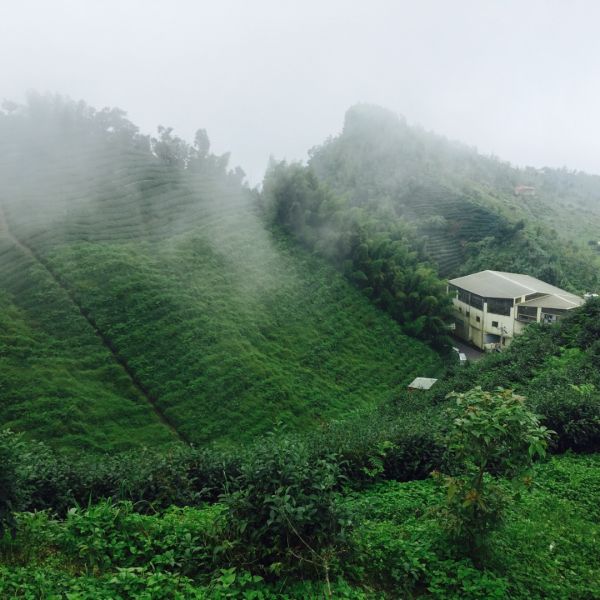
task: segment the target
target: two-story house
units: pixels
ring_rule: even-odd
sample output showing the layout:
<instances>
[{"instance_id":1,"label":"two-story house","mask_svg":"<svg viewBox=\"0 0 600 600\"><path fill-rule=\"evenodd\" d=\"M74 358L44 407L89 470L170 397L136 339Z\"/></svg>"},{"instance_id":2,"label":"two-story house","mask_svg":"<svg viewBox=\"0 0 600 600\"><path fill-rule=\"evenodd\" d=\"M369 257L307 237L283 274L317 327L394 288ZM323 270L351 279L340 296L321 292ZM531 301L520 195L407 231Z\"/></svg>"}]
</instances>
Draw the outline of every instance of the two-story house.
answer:
<instances>
[{"instance_id":1,"label":"two-story house","mask_svg":"<svg viewBox=\"0 0 600 600\"><path fill-rule=\"evenodd\" d=\"M583 298L527 275L514 273L486 270L449 281L448 289L453 296L455 323L455 335L484 350L491 350L507 346L515 336L522 332L528 323L535 322L552 323L569 311L585 303Z\"/></svg>"}]
</instances>

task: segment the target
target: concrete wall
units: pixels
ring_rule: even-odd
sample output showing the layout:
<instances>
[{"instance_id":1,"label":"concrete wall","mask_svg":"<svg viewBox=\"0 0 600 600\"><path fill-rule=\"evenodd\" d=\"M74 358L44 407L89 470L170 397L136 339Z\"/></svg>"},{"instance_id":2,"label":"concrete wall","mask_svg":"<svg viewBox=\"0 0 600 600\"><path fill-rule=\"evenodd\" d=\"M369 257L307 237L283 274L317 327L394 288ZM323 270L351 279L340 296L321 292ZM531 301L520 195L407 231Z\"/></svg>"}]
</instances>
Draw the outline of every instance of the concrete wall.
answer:
<instances>
[{"instance_id":1,"label":"concrete wall","mask_svg":"<svg viewBox=\"0 0 600 600\"><path fill-rule=\"evenodd\" d=\"M504 346L508 346L514 335L522 332L521 323L515 321L516 315L516 306L511 308L511 312L510 316L496 314L487 312L487 303L484 303L484 309L480 310L469 305L463 302L457 298L453 298L453 305L456 319L464 322L464 327L457 326L454 334L482 349L486 349L485 334L492 334L504 339ZM497 323L497 326L493 326L492 323Z\"/></svg>"}]
</instances>

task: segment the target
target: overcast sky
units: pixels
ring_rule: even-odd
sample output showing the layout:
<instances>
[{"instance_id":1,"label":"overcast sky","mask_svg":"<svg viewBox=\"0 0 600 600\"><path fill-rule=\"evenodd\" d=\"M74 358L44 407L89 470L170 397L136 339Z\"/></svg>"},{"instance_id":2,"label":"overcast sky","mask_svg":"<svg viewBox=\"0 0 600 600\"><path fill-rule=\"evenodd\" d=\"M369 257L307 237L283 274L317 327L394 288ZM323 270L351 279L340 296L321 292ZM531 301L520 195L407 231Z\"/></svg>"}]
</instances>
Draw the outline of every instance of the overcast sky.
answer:
<instances>
[{"instance_id":1,"label":"overcast sky","mask_svg":"<svg viewBox=\"0 0 600 600\"><path fill-rule=\"evenodd\" d=\"M215 152L232 151L232 164L240 164L254 184L259 181L269 158L305 159L307 149L340 131L345 110L357 101L384 105L415 123L517 164L563 166L600 173L600 2L533 0L409 0L225 0L77 0L0 0L0 97L21 100L27 90L59 92L97 107L120 106L145 133L155 132L157 124L173 126L177 134L191 141L196 128L207 128Z\"/></svg>"}]
</instances>

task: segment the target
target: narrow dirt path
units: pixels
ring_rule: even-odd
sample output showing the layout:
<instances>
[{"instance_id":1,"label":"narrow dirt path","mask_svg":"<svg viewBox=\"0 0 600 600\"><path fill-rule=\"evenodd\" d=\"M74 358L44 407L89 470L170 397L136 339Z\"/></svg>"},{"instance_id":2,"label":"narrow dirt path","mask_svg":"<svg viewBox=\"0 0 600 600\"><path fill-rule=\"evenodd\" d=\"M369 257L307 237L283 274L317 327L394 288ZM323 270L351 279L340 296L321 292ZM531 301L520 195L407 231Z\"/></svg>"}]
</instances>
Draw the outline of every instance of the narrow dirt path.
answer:
<instances>
[{"instance_id":1,"label":"narrow dirt path","mask_svg":"<svg viewBox=\"0 0 600 600\"><path fill-rule=\"evenodd\" d=\"M16 237L10 229L3 206L0 204L0 230L17 248L43 268L51 277L56 284L61 288L106 348L128 376L134 386L148 403L158 418L173 434L180 441L189 443L188 439L179 431L158 405L157 399L139 379L129 365L126 359L120 355L112 340L104 333L86 309L81 305L68 286L54 270L29 246Z\"/></svg>"}]
</instances>

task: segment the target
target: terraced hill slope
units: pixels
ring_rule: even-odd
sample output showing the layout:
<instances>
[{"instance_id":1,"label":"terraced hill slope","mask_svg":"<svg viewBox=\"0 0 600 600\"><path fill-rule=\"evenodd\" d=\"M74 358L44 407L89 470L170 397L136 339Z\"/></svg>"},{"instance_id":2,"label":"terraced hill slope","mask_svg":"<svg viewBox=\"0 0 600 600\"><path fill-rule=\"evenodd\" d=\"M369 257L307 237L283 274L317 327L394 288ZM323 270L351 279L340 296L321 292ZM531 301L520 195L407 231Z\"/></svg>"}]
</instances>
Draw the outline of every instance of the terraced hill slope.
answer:
<instances>
[{"instance_id":1,"label":"terraced hill slope","mask_svg":"<svg viewBox=\"0 0 600 600\"><path fill-rule=\"evenodd\" d=\"M588 249L588 241L600 239L600 177L549 169L519 169L491 157L482 156L473 149L409 125L402 119L380 107L358 105L348 110L342 132L311 151L310 167L321 180L327 182L337 194L344 196L353 205L367 210L377 219L402 220L413 229L413 246L436 265L441 276L447 277L487 268L526 272L557 285L582 292L600 288L600 262Z\"/></svg>"},{"instance_id":2,"label":"terraced hill slope","mask_svg":"<svg viewBox=\"0 0 600 600\"><path fill-rule=\"evenodd\" d=\"M191 149L165 129L155 141L140 135L119 111L94 111L83 105L52 98L33 97L27 106L0 112L0 423L67 449L111 450L140 445L162 445L178 440L190 442L243 442L283 421L291 428L306 429L358 407L384 401L413 376L434 374L440 367L438 356L430 348L403 335L395 323L375 308L330 268L268 232L255 212L251 193L240 184L239 172L226 171L226 158L210 155L200 143Z\"/></svg>"}]
</instances>

